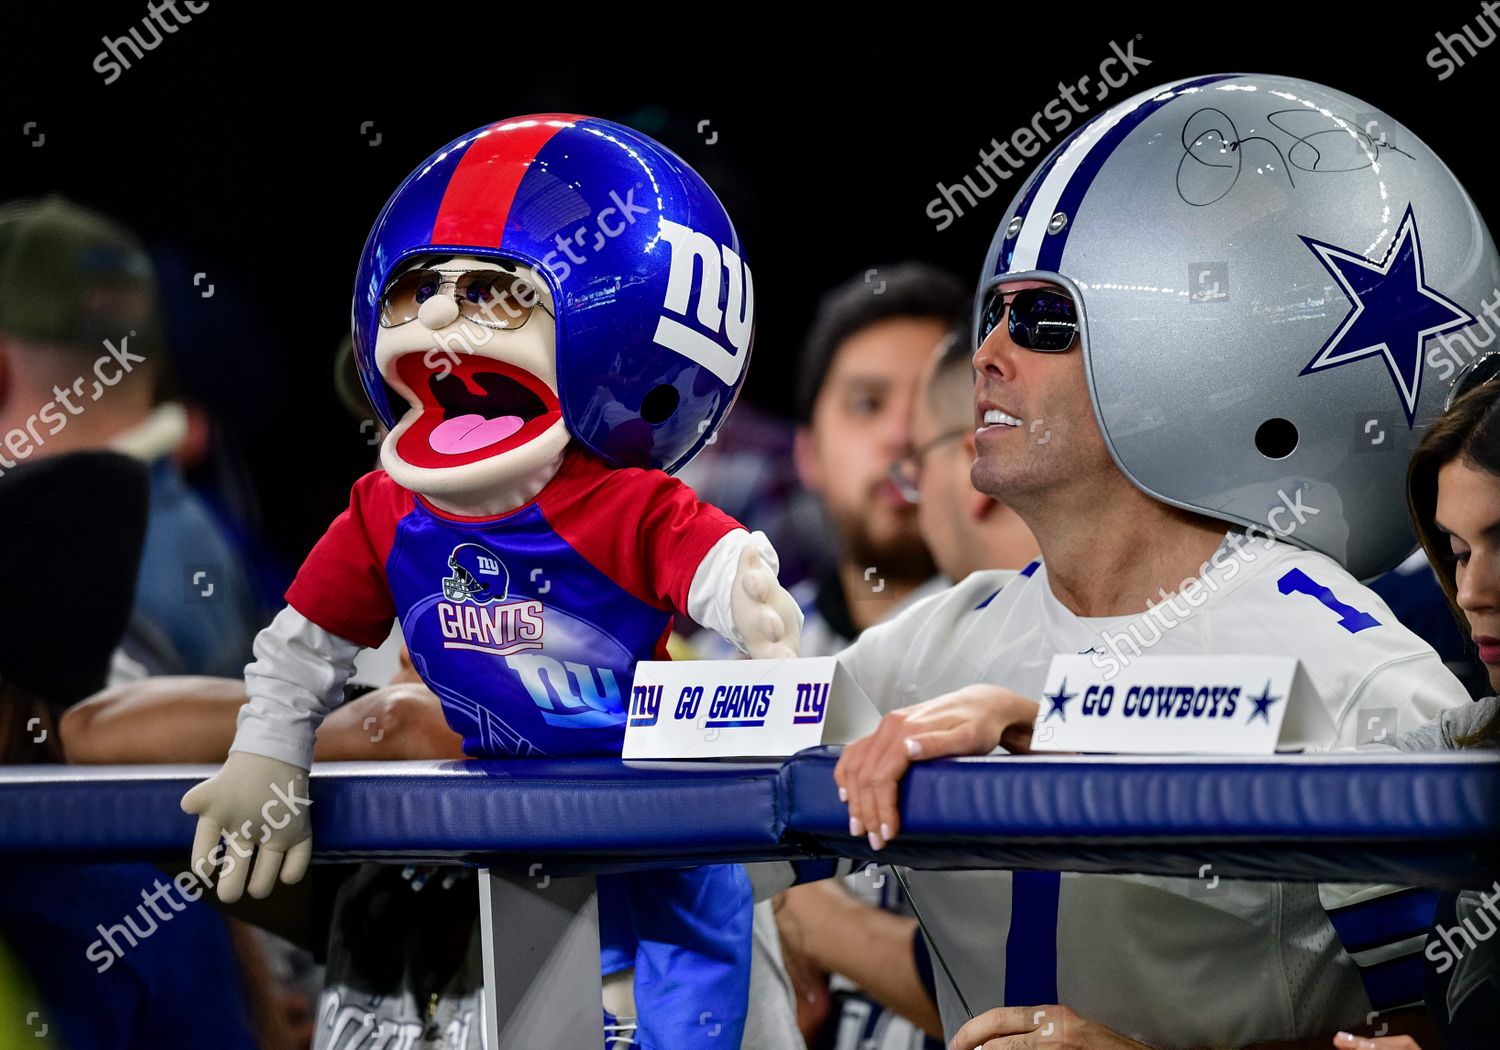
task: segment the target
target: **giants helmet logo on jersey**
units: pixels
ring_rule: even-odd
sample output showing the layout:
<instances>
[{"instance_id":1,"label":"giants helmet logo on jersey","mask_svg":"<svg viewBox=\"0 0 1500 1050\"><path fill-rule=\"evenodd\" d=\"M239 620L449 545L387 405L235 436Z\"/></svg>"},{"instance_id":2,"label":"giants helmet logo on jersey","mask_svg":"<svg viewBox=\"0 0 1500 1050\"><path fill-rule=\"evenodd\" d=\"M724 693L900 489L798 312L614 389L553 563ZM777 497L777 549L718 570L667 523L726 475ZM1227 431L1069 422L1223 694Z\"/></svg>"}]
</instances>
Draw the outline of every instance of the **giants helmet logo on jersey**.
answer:
<instances>
[{"instance_id":1,"label":"giants helmet logo on jersey","mask_svg":"<svg viewBox=\"0 0 1500 1050\"><path fill-rule=\"evenodd\" d=\"M479 604L505 600L509 590L509 573L503 562L485 547L474 543L464 543L454 548L447 561L451 574L442 580L442 590L445 598L453 602L470 601Z\"/></svg>"},{"instance_id":2,"label":"giants helmet logo on jersey","mask_svg":"<svg viewBox=\"0 0 1500 1050\"><path fill-rule=\"evenodd\" d=\"M503 656L523 650L542 648L543 603L536 599L509 600L509 571L498 556L478 543L463 543L454 548L447 561L451 574L442 580L442 592L447 601L438 602L436 607L444 648L473 650ZM493 606L487 609L474 606Z\"/></svg>"}]
</instances>

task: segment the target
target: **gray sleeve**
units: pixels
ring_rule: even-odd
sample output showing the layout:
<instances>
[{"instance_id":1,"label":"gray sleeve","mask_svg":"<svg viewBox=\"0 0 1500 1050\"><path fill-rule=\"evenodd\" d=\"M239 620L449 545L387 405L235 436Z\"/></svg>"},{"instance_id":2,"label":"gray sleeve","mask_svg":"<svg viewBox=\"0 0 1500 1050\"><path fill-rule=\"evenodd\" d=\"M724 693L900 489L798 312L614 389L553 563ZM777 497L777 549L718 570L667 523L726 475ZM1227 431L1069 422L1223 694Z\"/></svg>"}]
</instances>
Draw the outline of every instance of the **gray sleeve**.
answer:
<instances>
[{"instance_id":1,"label":"gray sleeve","mask_svg":"<svg viewBox=\"0 0 1500 1050\"><path fill-rule=\"evenodd\" d=\"M1457 739L1475 733L1500 707L1500 697L1494 696L1443 711L1439 716L1396 737L1392 743L1399 750L1408 752L1454 750L1459 749Z\"/></svg>"},{"instance_id":2,"label":"gray sleeve","mask_svg":"<svg viewBox=\"0 0 1500 1050\"><path fill-rule=\"evenodd\" d=\"M244 669L248 699L239 711L236 736L230 750L262 755L305 768L311 766L316 729L327 715L343 701L343 686L352 673L354 658L362 646L326 631L288 605L255 637L253 662Z\"/></svg>"}]
</instances>

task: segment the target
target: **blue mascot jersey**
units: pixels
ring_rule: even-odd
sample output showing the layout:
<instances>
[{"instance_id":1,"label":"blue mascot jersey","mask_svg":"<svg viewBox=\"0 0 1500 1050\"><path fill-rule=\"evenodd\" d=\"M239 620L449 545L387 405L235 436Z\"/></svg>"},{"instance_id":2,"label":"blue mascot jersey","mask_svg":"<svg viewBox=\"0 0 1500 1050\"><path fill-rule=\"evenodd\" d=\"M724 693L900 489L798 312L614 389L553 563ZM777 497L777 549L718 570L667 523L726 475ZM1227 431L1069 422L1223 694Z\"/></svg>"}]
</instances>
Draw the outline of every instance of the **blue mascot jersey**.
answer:
<instances>
[{"instance_id":1,"label":"blue mascot jersey","mask_svg":"<svg viewBox=\"0 0 1500 1050\"><path fill-rule=\"evenodd\" d=\"M441 699L450 726L464 737L464 750L473 757L618 755L622 746L629 687L638 659L665 659L673 611L685 612L692 577L709 548L740 523L696 497L688 486L660 471L612 467L573 445L556 475L531 502L496 517L466 518L439 511L377 469L354 485L349 509L338 517L305 561L285 598L292 607L325 630L366 647L382 644L397 614L417 671Z\"/></svg>"}]
</instances>

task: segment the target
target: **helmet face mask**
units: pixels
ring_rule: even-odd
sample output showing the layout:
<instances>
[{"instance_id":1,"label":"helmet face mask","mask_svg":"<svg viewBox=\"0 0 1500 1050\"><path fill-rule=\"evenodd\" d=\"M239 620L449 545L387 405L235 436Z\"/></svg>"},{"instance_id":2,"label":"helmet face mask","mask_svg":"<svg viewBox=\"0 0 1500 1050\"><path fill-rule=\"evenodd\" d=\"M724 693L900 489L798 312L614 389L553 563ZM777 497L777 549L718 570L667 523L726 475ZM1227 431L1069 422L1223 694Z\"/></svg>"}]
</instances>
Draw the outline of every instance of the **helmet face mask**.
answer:
<instances>
[{"instance_id":1,"label":"helmet face mask","mask_svg":"<svg viewBox=\"0 0 1500 1050\"><path fill-rule=\"evenodd\" d=\"M712 439L743 385L753 338L753 285L737 235L716 196L681 159L644 135L608 121L568 114L541 114L496 122L451 142L416 169L388 201L365 244L351 307L355 354L366 393L386 426L400 428L384 386L386 382L408 399L428 375L407 376L389 347L444 356L447 346L419 346L420 319L381 328L382 296L403 270L430 256L467 258L443 267L469 268L479 261L528 271L553 308L555 325L541 325L539 312L513 331L486 327L470 318L454 319L454 334L469 345L457 355L510 359L511 352L549 327L551 379L536 363L520 364L550 391L561 423L514 445L496 442L492 464L461 450L462 462L429 462L419 446L426 434L388 439L384 454L387 468L400 483L423 492L461 494L503 481L531 462L518 454L536 452L538 464L559 454L570 438L610 464L677 470Z\"/></svg>"},{"instance_id":2,"label":"helmet face mask","mask_svg":"<svg viewBox=\"0 0 1500 1050\"><path fill-rule=\"evenodd\" d=\"M1289 542L1327 553L1363 579L1392 567L1412 549L1402 481L1406 459L1446 397L1437 346L1466 339L1484 300L1500 285L1500 258L1471 201L1444 164L1415 136L1372 106L1323 86L1277 76L1220 74L1145 91L1103 113L1058 145L1017 194L997 229L975 299L976 335L986 290L1000 280L1039 279L1060 283L1074 297L1090 398L1109 453L1131 484L1161 502L1236 524L1274 530ZM1303 507L1293 520L1277 507Z\"/></svg>"}]
</instances>

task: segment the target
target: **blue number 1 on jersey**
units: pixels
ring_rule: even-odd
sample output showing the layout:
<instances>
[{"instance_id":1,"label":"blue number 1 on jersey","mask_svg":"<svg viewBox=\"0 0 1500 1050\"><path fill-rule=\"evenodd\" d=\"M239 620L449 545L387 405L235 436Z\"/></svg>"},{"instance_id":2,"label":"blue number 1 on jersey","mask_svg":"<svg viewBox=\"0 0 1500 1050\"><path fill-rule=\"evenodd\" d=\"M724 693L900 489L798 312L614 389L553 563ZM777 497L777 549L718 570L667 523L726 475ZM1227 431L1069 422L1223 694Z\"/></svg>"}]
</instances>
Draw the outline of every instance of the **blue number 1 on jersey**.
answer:
<instances>
[{"instance_id":1,"label":"blue number 1 on jersey","mask_svg":"<svg viewBox=\"0 0 1500 1050\"><path fill-rule=\"evenodd\" d=\"M1330 589L1313 581L1301 568L1293 568L1278 579L1278 589L1283 594L1299 593L1309 595L1340 616L1339 624L1352 634L1369 627L1378 626L1380 622L1371 615L1339 601Z\"/></svg>"}]
</instances>

